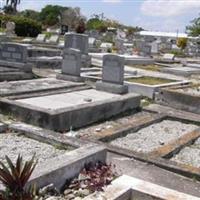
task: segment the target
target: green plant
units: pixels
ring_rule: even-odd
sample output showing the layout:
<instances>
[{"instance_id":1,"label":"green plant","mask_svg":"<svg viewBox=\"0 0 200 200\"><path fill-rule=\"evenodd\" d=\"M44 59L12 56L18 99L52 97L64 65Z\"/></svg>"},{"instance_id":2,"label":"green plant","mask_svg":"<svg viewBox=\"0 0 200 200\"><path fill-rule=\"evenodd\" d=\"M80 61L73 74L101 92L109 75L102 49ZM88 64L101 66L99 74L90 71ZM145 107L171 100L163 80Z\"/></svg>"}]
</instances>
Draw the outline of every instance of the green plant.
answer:
<instances>
[{"instance_id":1,"label":"green plant","mask_svg":"<svg viewBox=\"0 0 200 200\"><path fill-rule=\"evenodd\" d=\"M34 160L35 156L34 155L30 161L26 161L24 165L23 166L23 161L22 156L18 155L15 166L7 155L5 158L7 162L7 166L2 162L0 162L0 180L6 188L5 191L0 191L0 200L33 200L35 194L34 193L35 189L31 185L29 188L25 188L26 185L37 163L38 162L34 162Z\"/></svg>"},{"instance_id":2,"label":"green plant","mask_svg":"<svg viewBox=\"0 0 200 200\"><path fill-rule=\"evenodd\" d=\"M13 21L16 25L15 30L15 34L16 32L17 36L27 37L27 36L31 37L35 37L40 33L41 33L42 28L41 24L34 20L27 18L18 16L4 15L0 15L0 22L1 22L5 23L9 21Z\"/></svg>"}]
</instances>

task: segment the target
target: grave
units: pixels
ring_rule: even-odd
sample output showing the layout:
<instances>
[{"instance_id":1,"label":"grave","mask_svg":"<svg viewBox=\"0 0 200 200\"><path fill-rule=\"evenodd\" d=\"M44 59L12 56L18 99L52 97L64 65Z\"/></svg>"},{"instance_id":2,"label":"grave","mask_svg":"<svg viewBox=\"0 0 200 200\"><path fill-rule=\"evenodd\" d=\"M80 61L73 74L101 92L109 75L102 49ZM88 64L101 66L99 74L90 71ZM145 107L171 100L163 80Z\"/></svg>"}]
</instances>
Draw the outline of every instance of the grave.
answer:
<instances>
[{"instance_id":1,"label":"grave","mask_svg":"<svg viewBox=\"0 0 200 200\"><path fill-rule=\"evenodd\" d=\"M52 183L59 189L65 184L65 181L75 177L86 164L91 163L95 163L98 161L105 162L106 156L106 152L104 146L98 145L77 139L76 140L52 131L49 131L36 127L21 123L15 123L9 126L11 131L12 129L12 133L0 134L0 145L4 147L0 149L1 154L0 156L0 160L4 162L5 160L4 158L7 154L14 162L19 153L24 157L22 158L29 161L36 152L36 159L38 159L38 163L30 179L29 184L35 182L38 188L46 186Z\"/></svg>"},{"instance_id":2,"label":"grave","mask_svg":"<svg viewBox=\"0 0 200 200\"><path fill-rule=\"evenodd\" d=\"M183 76L187 76L185 77L190 76L196 74L200 74L200 68L198 69L199 68L187 67L164 67L166 68L161 68L161 70L159 71L163 72L176 75Z\"/></svg>"},{"instance_id":3,"label":"grave","mask_svg":"<svg viewBox=\"0 0 200 200\"><path fill-rule=\"evenodd\" d=\"M83 34L71 33L66 33L65 36L65 43L64 48L67 49L71 48L80 50L81 54L81 59L82 67L90 67L91 63L91 58L88 54L89 44L88 39L88 35Z\"/></svg>"},{"instance_id":4,"label":"grave","mask_svg":"<svg viewBox=\"0 0 200 200\"><path fill-rule=\"evenodd\" d=\"M53 130L57 130L61 131L70 129L70 127L79 128L98 121L108 119L113 116L127 111L131 109L136 109L140 107L140 96L136 94L129 94L121 96L122 95L112 94L92 89L79 88L74 88L74 90L71 89L65 90L64 89L56 95L56 91L49 91L49 95L47 91L40 93L31 94L23 95L20 99L20 96L9 97L1 99L0 106L2 112L11 113L18 118L23 121Z\"/></svg>"},{"instance_id":5,"label":"grave","mask_svg":"<svg viewBox=\"0 0 200 200\"><path fill-rule=\"evenodd\" d=\"M200 161L199 157L200 151L200 138L196 139L191 145L188 145L182 148L181 148L179 152L175 153L174 154L172 158L170 158L170 160L183 164L195 167L196 168L200 168Z\"/></svg>"},{"instance_id":6,"label":"grave","mask_svg":"<svg viewBox=\"0 0 200 200\"><path fill-rule=\"evenodd\" d=\"M7 96L24 95L31 95L35 93L46 92L56 92L68 89L73 89L83 87L86 85L83 83L78 83L66 81L58 80L54 78L40 78L42 79L26 80L20 81L16 81L4 82L0 83L0 96L3 97Z\"/></svg>"},{"instance_id":7,"label":"grave","mask_svg":"<svg viewBox=\"0 0 200 200\"><path fill-rule=\"evenodd\" d=\"M185 185L191 184L191 187L198 187L199 183L195 183L190 180L185 180L185 178L166 171L159 168L133 159L126 156L119 156L110 152L104 146L96 144L79 139L65 136L52 131L45 130L40 128L20 123L15 123L8 126L11 130L19 132L21 137L30 137L29 139L39 140L40 143L47 141L49 146L53 146L54 148L59 147L59 151L67 147L72 146L72 150L67 148L68 152L48 160L48 162L43 162L38 165L34 171L28 184L28 185L36 183L37 187L41 188L50 184L53 184L59 191L68 179L72 179L78 176L80 171L84 168L85 164L91 163L95 163L99 161L105 163L114 164L120 162L121 166L115 165L115 169L120 171L120 175L125 173L128 175L123 175L116 178L111 184L104 188L104 191L100 192L96 192L84 198L86 200L104 197L115 200L116 199L133 199L135 198L143 200L146 198L149 200L156 199L168 199L169 196L180 200L187 199L196 200L199 192L191 191L188 187L179 189L179 186L173 187L166 184L165 179L170 177L172 182L171 185L177 184L177 181ZM144 179L135 177L130 174L137 169L130 170L134 164L140 165L142 170L141 173L147 169L151 176L146 176ZM161 185L159 182L155 183L154 178L155 172L161 174L163 181ZM156 180L160 179L160 177L156 175ZM125 164L123 169L120 168ZM125 171L129 169L129 172ZM188 192L189 190L189 194L185 194Z\"/></svg>"},{"instance_id":8,"label":"grave","mask_svg":"<svg viewBox=\"0 0 200 200\"><path fill-rule=\"evenodd\" d=\"M45 43L46 39L46 35L44 34L38 34L37 38L35 39L35 43Z\"/></svg>"},{"instance_id":9,"label":"grave","mask_svg":"<svg viewBox=\"0 0 200 200\"><path fill-rule=\"evenodd\" d=\"M110 142L110 144L116 146L133 151L145 153L149 153L160 147L162 147L167 144L172 142L173 141L198 128L198 126L191 124L186 124L182 122L169 120L163 120L163 121L156 123L141 129L135 132L131 132L127 134L127 136L119 138L116 139Z\"/></svg>"},{"instance_id":10,"label":"grave","mask_svg":"<svg viewBox=\"0 0 200 200\"><path fill-rule=\"evenodd\" d=\"M83 79L80 75L81 71L81 54L80 50L69 48L71 49L65 49L63 53L64 55L62 66L62 70L61 74L57 74L57 78L60 79L66 80L79 82L83 81Z\"/></svg>"},{"instance_id":11,"label":"grave","mask_svg":"<svg viewBox=\"0 0 200 200\"><path fill-rule=\"evenodd\" d=\"M141 179L136 178L125 175L123 175L118 178L112 182L112 184L106 187L104 191L97 193L91 195L83 199L84 200L108 199L111 200L169 200L173 199L180 200L198 200L199 198L195 196L187 194L161 186L156 184L152 184L151 182L145 181Z\"/></svg>"},{"instance_id":12,"label":"grave","mask_svg":"<svg viewBox=\"0 0 200 200\"><path fill-rule=\"evenodd\" d=\"M124 58L121 57L116 55L105 55L103 58L103 64L102 81L97 82L96 85L96 89L99 90L105 91L118 94L124 94L128 92L128 87L124 85Z\"/></svg>"},{"instance_id":13,"label":"grave","mask_svg":"<svg viewBox=\"0 0 200 200\"><path fill-rule=\"evenodd\" d=\"M48 43L51 44L58 44L59 42L59 35L53 35L49 38Z\"/></svg>"},{"instance_id":14,"label":"grave","mask_svg":"<svg viewBox=\"0 0 200 200\"><path fill-rule=\"evenodd\" d=\"M164 105L168 105L174 108L175 108L192 112L199 114L200 114L200 106L199 108L200 97L199 86L197 85L193 85L195 86L188 85L190 86L180 86L169 88L165 88L161 89L156 93L155 97L155 101L160 104Z\"/></svg>"},{"instance_id":15,"label":"grave","mask_svg":"<svg viewBox=\"0 0 200 200\"><path fill-rule=\"evenodd\" d=\"M172 86L188 84L190 82L188 81L184 81L172 79L168 79L156 77L144 76L139 76L131 77L132 76L125 78L125 84L129 86L128 87L129 92L133 92L138 93L142 95L150 98L153 99L155 98L155 93L158 92L159 88L172 87Z\"/></svg>"},{"instance_id":16,"label":"grave","mask_svg":"<svg viewBox=\"0 0 200 200\"><path fill-rule=\"evenodd\" d=\"M27 46L25 45L14 43L6 42L8 43L1 43L0 48L0 65L2 68L1 67L0 80L2 81L7 80L11 80L28 79L33 78L32 69L33 65L28 61L27 54ZM9 70L10 68L10 72Z\"/></svg>"}]
</instances>

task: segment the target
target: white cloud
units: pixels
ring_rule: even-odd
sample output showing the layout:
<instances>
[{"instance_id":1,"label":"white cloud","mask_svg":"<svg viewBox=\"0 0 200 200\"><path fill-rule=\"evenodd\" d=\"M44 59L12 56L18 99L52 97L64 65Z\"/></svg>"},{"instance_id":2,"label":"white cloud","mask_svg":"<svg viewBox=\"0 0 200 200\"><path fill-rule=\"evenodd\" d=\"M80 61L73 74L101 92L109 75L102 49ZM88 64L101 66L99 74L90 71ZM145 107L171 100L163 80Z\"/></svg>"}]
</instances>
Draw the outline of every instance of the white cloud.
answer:
<instances>
[{"instance_id":1,"label":"white cloud","mask_svg":"<svg viewBox=\"0 0 200 200\"><path fill-rule=\"evenodd\" d=\"M102 0L103 2L108 3L119 3L123 1L121 0Z\"/></svg>"},{"instance_id":2,"label":"white cloud","mask_svg":"<svg viewBox=\"0 0 200 200\"><path fill-rule=\"evenodd\" d=\"M145 0L142 4L140 9L143 15L154 16L161 16L166 17L182 15L182 14L192 12L194 11L194 9L196 10L200 8L200 1L198 0Z\"/></svg>"}]
</instances>

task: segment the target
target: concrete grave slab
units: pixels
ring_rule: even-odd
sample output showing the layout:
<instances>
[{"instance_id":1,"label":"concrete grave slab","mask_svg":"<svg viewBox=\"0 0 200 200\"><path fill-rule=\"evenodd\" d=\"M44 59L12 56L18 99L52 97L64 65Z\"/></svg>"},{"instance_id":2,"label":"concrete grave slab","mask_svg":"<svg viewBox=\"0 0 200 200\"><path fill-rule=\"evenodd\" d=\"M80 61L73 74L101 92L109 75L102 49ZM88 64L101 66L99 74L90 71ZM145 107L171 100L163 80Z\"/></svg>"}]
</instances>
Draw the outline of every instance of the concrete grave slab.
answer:
<instances>
[{"instance_id":1,"label":"concrete grave slab","mask_svg":"<svg viewBox=\"0 0 200 200\"><path fill-rule=\"evenodd\" d=\"M156 97L155 98L156 102L161 104L171 106L171 107L183 110L195 113L200 114L200 110L199 101L200 103L199 87L197 86L180 86L178 87L166 88L160 89L158 93L156 93Z\"/></svg>"},{"instance_id":2,"label":"concrete grave slab","mask_svg":"<svg viewBox=\"0 0 200 200\"><path fill-rule=\"evenodd\" d=\"M185 67L172 67L168 68L164 67L166 68L161 68L161 72L163 72L176 75L185 76L189 76L195 74L200 74L200 68L198 69L199 68Z\"/></svg>"},{"instance_id":3,"label":"concrete grave slab","mask_svg":"<svg viewBox=\"0 0 200 200\"><path fill-rule=\"evenodd\" d=\"M40 43L44 43L46 39L46 35L44 34L38 34L38 35L35 41L37 44L37 42Z\"/></svg>"},{"instance_id":4,"label":"concrete grave slab","mask_svg":"<svg viewBox=\"0 0 200 200\"><path fill-rule=\"evenodd\" d=\"M100 120L104 120L109 118L117 114L122 113L131 109L135 109L139 108L140 104L140 96L136 94L119 95L111 94L105 92L97 91L93 89L89 89L87 90L83 90L67 92L59 94L52 95L48 95L37 97L28 97L20 99L19 97L11 98L3 98L0 104L2 111L9 112L18 117L22 120L27 122L33 124L50 129L63 131L64 130L69 130L70 127L77 128L82 127Z\"/></svg>"},{"instance_id":5,"label":"concrete grave slab","mask_svg":"<svg viewBox=\"0 0 200 200\"><path fill-rule=\"evenodd\" d=\"M179 85L186 85L190 83L189 81L183 81L171 79L160 78L156 77L144 76L131 77L130 75L130 77L125 79L125 84L129 86L128 87L129 92L134 92L150 98L153 99L155 98L155 93L161 88L165 88L174 86Z\"/></svg>"},{"instance_id":6,"label":"concrete grave slab","mask_svg":"<svg viewBox=\"0 0 200 200\"><path fill-rule=\"evenodd\" d=\"M65 82L67 81L58 80L54 78L43 78L41 79L36 79L32 80L20 81L6 82L0 83L0 96L12 96L16 95L29 94L39 92L49 91L63 89L72 88L86 85L82 83Z\"/></svg>"},{"instance_id":7,"label":"concrete grave slab","mask_svg":"<svg viewBox=\"0 0 200 200\"><path fill-rule=\"evenodd\" d=\"M112 184L107 187L104 192L101 192L93 194L83 199L86 200L104 199L115 200L131 200L129 199L135 200L133 199L142 200L170 200L174 199L179 200L199 200L198 196L194 196L187 194L158 185L139 179L125 175L123 175L118 178L112 182Z\"/></svg>"}]
</instances>

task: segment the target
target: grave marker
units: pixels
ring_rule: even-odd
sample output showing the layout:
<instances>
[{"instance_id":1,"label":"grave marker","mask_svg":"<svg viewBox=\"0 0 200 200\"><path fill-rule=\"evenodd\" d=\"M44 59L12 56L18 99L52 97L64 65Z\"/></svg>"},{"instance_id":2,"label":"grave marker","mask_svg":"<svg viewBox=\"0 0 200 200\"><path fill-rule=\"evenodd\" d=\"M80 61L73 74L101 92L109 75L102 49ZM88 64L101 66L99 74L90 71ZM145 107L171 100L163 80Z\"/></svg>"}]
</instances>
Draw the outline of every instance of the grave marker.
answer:
<instances>
[{"instance_id":1,"label":"grave marker","mask_svg":"<svg viewBox=\"0 0 200 200\"><path fill-rule=\"evenodd\" d=\"M105 91L118 94L123 94L128 92L128 88L126 85L122 85L124 84L124 62L125 62L124 58L116 55L105 55L103 58L103 68L102 81L97 82L96 85L96 89L99 90Z\"/></svg>"}]
</instances>

